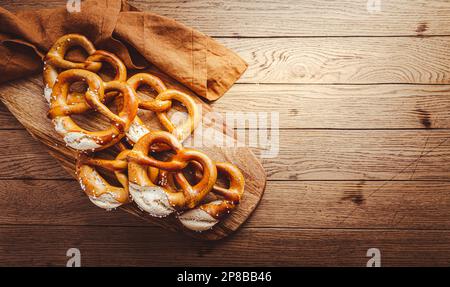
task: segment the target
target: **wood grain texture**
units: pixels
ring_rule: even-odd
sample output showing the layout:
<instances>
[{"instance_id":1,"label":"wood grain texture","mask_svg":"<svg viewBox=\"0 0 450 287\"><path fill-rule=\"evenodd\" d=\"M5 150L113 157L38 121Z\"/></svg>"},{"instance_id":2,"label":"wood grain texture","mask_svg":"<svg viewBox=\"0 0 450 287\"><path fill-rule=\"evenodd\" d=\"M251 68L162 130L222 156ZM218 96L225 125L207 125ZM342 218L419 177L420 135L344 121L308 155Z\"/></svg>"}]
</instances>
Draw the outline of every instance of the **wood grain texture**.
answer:
<instances>
[{"instance_id":1,"label":"wood grain texture","mask_svg":"<svg viewBox=\"0 0 450 287\"><path fill-rule=\"evenodd\" d=\"M273 228L265 229L243 228L230 238L217 242L208 242L178 237L156 228L113 227L19 226L0 226L2 237L0 244L2 259L0 265L17 266L27 265L40 266L65 266L67 260L66 251L73 246L81 250L81 265L86 266L232 266L354 266L365 267L368 259L366 255L368 249L376 247L382 250L381 266L448 266L450 259L448 251L450 247L450 231L392 230L351 230L335 229L331 230L291 229L281 229Z\"/></svg>"},{"instance_id":2,"label":"wood grain texture","mask_svg":"<svg viewBox=\"0 0 450 287\"><path fill-rule=\"evenodd\" d=\"M174 0L130 0L129 3L142 10L151 11L155 13L173 18L212 36L242 37L293 36L359 36L438 35L450 35L450 2L437 0L412 0L381 1L381 7L370 5L370 1L354 1L350 0L332 1L322 1L318 0L302 1L293 0L257 1L258 5L253 1L230 0L226 1L216 0L182 1ZM62 0L37 1L33 0L1 0L0 6L14 11L30 8L45 8L63 6L66 2Z\"/></svg>"},{"instance_id":3,"label":"wood grain texture","mask_svg":"<svg viewBox=\"0 0 450 287\"><path fill-rule=\"evenodd\" d=\"M225 112L243 112L247 113L262 112L275 112L279 114L279 124L281 129L292 129L296 128L307 129L407 129L450 128L450 96L450 87L446 86L422 85L272 85L259 85L237 84L231 88L227 95L211 105L215 111L226 117ZM23 127L7 109L4 105L0 103L0 129L23 129Z\"/></svg>"},{"instance_id":4,"label":"wood grain texture","mask_svg":"<svg viewBox=\"0 0 450 287\"><path fill-rule=\"evenodd\" d=\"M402 180L450 180L450 174L450 132L445 130L301 130L281 130L279 136L279 151L277 157L260 159L270 180ZM60 170L58 165L34 139L28 137L24 130L0 130L0 136L4 139L3 143L5 148L0 151L0 178L9 179L40 179L45 178L58 179L71 177ZM26 150L26 158L12 152ZM252 148L256 155L260 154L262 148ZM239 164L244 165L245 160L239 160Z\"/></svg>"},{"instance_id":5,"label":"wood grain texture","mask_svg":"<svg viewBox=\"0 0 450 287\"><path fill-rule=\"evenodd\" d=\"M270 179L260 206L236 234L220 242L201 242L172 234L118 210L108 213L94 207L77 191L77 185L43 150L43 146L27 135L21 125L0 105L0 130L4 144L0 152L0 265L65 265L67 248L81 247L83 265L186 266L333 266L337 265L366 266L366 249L376 247L382 251L382 266L446 266L450 264L449 241L449 160L448 131L449 125L449 55L450 27L450 2L441 0L381 1L380 10L367 11L367 1L276 0L272 1L206 0L190 1L130 0L137 7L177 19L212 36L236 51L251 64L243 80L212 106L219 111L277 111L280 116L281 131L279 157L263 160ZM11 10L46 8L65 5L66 0L0 0L0 6ZM13 153L26 149L26 157L16 158Z\"/></svg>"},{"instance_id":6,"label":"wood grain texture","mask_svg":"<svg viewBox=\"0 0 450 287\"><path fill-rule=\"evenodd\" d=\"M237 148L219 148L208 145L204 148L199 148L213 160L219 162L229 162L237 166L242 172L245 178L245 195L236 209L228 216L222 220L210 230L201 233L189 230L182 225L174 214L165 218L156 218L141 210L133 203L121 206L120 208L132 214L170 230L177 232L183 232L193 237L211 240L217 240L227 236L239 228L251 214L258 204L265 188L266 178L264 170L258 160L247 147ZM23 79L3 85L0 89L0 99L11 112L30 134L47 146L51 155L59 161L70 176L74 177L77 152L67 147L61 137L55 132L53 124L47 117L48 105L43 96L38 96L43 94L43 86L42 81L35 77L30 79ZM28 152L23 146L18 146L14 139L9 138L12 150L16 149L16 153L3 159L6 170L5 177L14 170L10 168L20 158L26 157L23 173L28 179L34 171L32 162L36 162L36 174L43 173L50 174L50 169L45 168L47 163L40 156L45 152L41 145L36 148L36 143L32 143L31 149L36 150L36 157L24 155L23 151ZM202 111L209 111L210 107L193 94L182 87L169 78L155 71L148 71L160 76L169 88L176 88L190 94L198 104L202 105ZM82 126L92 128L89 130L101 130L105 127L100 117L96 118L83 117L78 119L78 123ZM162 129L160 125L156 123L153 116L148 122L147 117L140 117L150 129ZM53 159L48 162L49 167L58 168L58 165L52 164ZM227 132L221 125L220 133ZM11 131L12 134L20 133L25 131ZM54 178L54 174L49 177Z\"/></svg>"},{"instance_id":7,"label":"wood grain texture","mask_svg":"<svg viewBox=\"0 0 450 287\"><path fill-rule=\"evenodd\" d=\"M0 134L2 133L2 148L0 151L0 178L7 179L17 177L24 179L28 178L57 179L70 177L61 167L58 163L58 161L50 156L45 146L30 136L30 134L24 130L2 130Z\"/></svg>"},{"instance_id":8,"label":"wood grain texture","mask_svg":"<svg viewBox=\"0 0 450 287\"><path fill-rule=\"evenodd\" d=\"M1 196L0 203L2 210L0 217L0 224L37 225L90 225L95 226L100 225L123 226L148 226L148 223L119 209L111 211L106 211L93 205L80 189L77 181L71 179L69 180L6 180L0 181L0 192Z\"/></svg>"},{"instance_id":9,"label":"wood grain texture","mask_svg":"<svg viewBox=\"0 0 450 287\"><path fill-rule=\"evenodd\" d=\"M277 158L263 159L263 164L270 179L285 180L407 180L418 179L422 180L441 179L447 180L450 173L449 159L450 155L450 135L449 131L429 130L415 131L381 130L354 131L340 130L327 131L309 130L301 131L293 130L280 131L280 149Z\"/></svg>"},{"instance_id":10,"label":"wood grain texture","mask_svg":"<svg viewBox=\"0 0 450 287\"><path fill-rule=\"evenodd\" d=\"M450 52L448 48L450 44L450 37L413 38L409 37L391 37L385 38L349 37L347 38L275 38L271 39L261 38L239 39L234 38L218 39L224 44L235 51L249 63L249 68L239 82L244 83L299 83L330 84L407 83L434 84L450 84Z\"/></svg>"},{"instance_id":11,"label":"wood grain texture","mask_svg":"<svg viewBox=\"0 0 450 287\"><path fill-rule=\"evenodd\" d=\"M395 129L450 128L450 86L418 85L277 85L269 84L263 85L237 84L231 88L227 95L214 103L213 108L220 113L229 112L275 112L279 114L279 124L281 129Z\"/></svg>"},{"instance_id":12,"label":"wood grain texture","mask_svg":"<svg viewBox=\"0 0 450 287\"><path fill-rule=\"evenodd\" d=\"M4 104L0 102L0 129L23 129L23 127L14 117L4 105Z\"/></svg>"},{"instance_id":13,"label":"wood grain texture","mask_svg":"<svg viewBox=\"0 0 450 287\"><path fill-rule=\"evenodd\" d=\"M450 182L394 181L389 182L353 181L280 181L270 181L258 208L242 228L301 228L322 229L326 228L367 229L450 229ZM85 226L155 226L123 212L122 210L104 211L92 205L86 196L82 195L77 182L72 180L7 180L0 183L0 225L50 225Z\"/></svg>"},{"instance_id":14,"label":"wood grain texture","mask_svg":"<svg viewBox=\"0 0 450 287\"><path fill-rule=\"evenodd\" d=\"M239 37L243 36L260 37L274 36L278 37L311 36L363 36L370 35L374 36L421 35L446 35L450 34L449 24L450 4L446 1L407 0L381 1L381 6L367 5L374 1L354 1L350 0L338 1L322 1L318 0L306 1L291 0L259 1L257 6L253 1L242 1L236 0L228 1L210 0L192 1L158 1L134 0L129 2L143 10L148 10L156 13L174 18L190 26L195 27L208 34L215 36ZM213 13L215 17L208 17L211 13Z\"/></svg>"}]
</instances>

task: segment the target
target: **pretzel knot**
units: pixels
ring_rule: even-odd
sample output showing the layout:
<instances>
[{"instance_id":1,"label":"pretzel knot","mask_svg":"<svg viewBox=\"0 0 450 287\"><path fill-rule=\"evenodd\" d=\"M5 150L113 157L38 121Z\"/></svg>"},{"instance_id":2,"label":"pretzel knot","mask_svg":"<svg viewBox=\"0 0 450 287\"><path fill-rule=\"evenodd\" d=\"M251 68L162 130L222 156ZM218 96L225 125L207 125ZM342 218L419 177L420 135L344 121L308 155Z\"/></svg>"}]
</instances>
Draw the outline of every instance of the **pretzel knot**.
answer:
<instances>
[{"instance_id":1,"label":"pretzel knot","mask_svg":"<svg viewBox=\"0 0 450 287\"><path fill-rule=\"evenodd\" d=\"M76 168L76 172L80 185L91 201L96 205L101 208L109 210L116 208L130 201L129 197L128 178L126 171L128 164L126 160L129 150L124 150L113 160L100 159L87 156L85 153L80 153L77 160ZM113 172L121 185L121 187L114 186L110 184L97 172L96 167L100 167Z\"/></svg>"},{"instance_id":2,"label":"pretzel knot","mask_svg":"<svg viewBox=\"0 0 450 287\"><path fill-rule=\"evenodd\" d=\"M138 104L135 92L125 82L113 81L104 83L98 75L87 70L73 69L60 73L53 89L53 96L51 100L48 116L52 119L57 132L64 136L64 140L69 147L83 151L90 150L94 151L104 149L115 144L123 138L137 114ZM88 88L85 94L86 103L91 107L106 117L110 122L110 127L104 130L98 131L88 131L80 127L74 122L70 116L72 114L78 114L85 111L84 103L68 103L68 94L71 83L82 81L87 84ZM123 103L121 109L117 115L110 111L103 103L105 96L105 92L117 92L123 96Z\"/></svg>"},{"instance_id":3,"label":"pretzel knot","mask_svg":"<svg viewBox=\"0 0 450 287\"><path fill-rule=\"evenodd\" d=\"M130 195L138 206L143 210L156 217L164 217L178 211L196 207L211 190L217 178L217 170L215 165L211 159L201 152L190 149L183 148L177 139L171 133L158 131L150 133L144 136L137 142L128 156L129 163L128 168L128 172L130 180ZM180 190L173 190L158 186L148 177L148 167L164 170L176 172L176 177L180 186ZM187 181L182 172L191 161L197 162L202 166L203 172L201 180L193 186ZM152 144L162 143L170 146L175 154L167 161L158 160L149 155Z\"/></svg>"},{"instance_id":4,"label":"pretzel knot","mask_svg":"<svg viewBox=\"0 0 450 287\"><path fill-rule=\"evenodd\" d=\"M159 120L166 130L175 135L178 140L183 141L193 132L200 122L199 108L193 99L188 95L177 90L168 89L162 81L156 76L146 73L139 73L128 79L127 83L136 91L143 85L148 85L156 91L157 95L153 100L144 100L140 99L139 104L139 108L155 112ZM188 114L188 118L180 127L176 127L168 117L167 112L172 106L172 100L176 100L186 107ZM134 142L137 142L141 137L150 131L137 119L133 124L127 136Z\"/></svg>"},{"instance_id":5,"label":"pretzel knot","mask_svg":"<svg viewBox=\"0 0 450 287\"><path fill-rule=\"evenodd\" d=\"M244 191L245 180L243 175L237 167L229 163L216 163L217 171L227 176L229 181L229 188L225 188L214 185L213 192L222 196L223 198L203 204L196 208L187 211L181 214L178 218L183 225L189 229L197 231L204 231L210 229L219 222L221 218L230 213L240 202ZM199 166L198 169L202 169Z\"/></svg>"},{"instance_id":6,"label":"pretzel knot","mask_svg":"<svg viewBox=\"0 0 450 287\"><path fill-rule=\"evenodd\" d=\"M78 69L85 69L93 72L97 72L101 69L102 65L101 63L88 58L83 62L73 62L65 59L65 55L71 48L79 46L85 50L90 56L97 52L94 46L85 36L74 34L68 34L58 39L49 51L44 60L44 66L43 77L45 86L44 91L44 96L49 103L52 95L52 89L58 76L59 70Z\"/></svg>"},{"instance_id":7,"label":"pretzel knot","mask_svg":"<svg viewBox=\"0 0 450 287\"><path fill-rule=\"evenodd\" d=\"M127 78L127 71L126 67L123 63L118 57L113 54L106 51L101 50L97 50L95 53L87 58L88 62L108 63L114 68L115 72L115 76L112 81L126 82ZM83 93L70 92L68 99L68 104L78 104L83 105L83 111L91 108L88 103L87 103ZM105 93L105 102L112 98L116 97L120 93L116 92Z\"/></svg>"}]
</instances>

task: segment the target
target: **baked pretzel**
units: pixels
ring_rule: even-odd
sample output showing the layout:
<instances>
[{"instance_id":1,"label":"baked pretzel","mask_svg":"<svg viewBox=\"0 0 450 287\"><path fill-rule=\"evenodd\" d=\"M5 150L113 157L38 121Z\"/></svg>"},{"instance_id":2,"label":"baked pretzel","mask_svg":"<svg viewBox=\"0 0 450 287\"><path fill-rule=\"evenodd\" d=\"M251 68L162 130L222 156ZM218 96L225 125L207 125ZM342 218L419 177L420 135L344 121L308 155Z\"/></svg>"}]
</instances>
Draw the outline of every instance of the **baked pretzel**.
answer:
<instances>
[{"instance_id":1,"label":"baked pretzel","mask_svg":"<svg viewBox=\"0 0 450 287\"><path fill-rule=\"evenodd\" d=\"M127 82L128 85L135 90L136 94L140 86L145 84L149 86L153 89L159 94L167 89L164 83L157 77L147 73L139 73L129 78ZM150 132L150 131L145 125L139 117L136 117L129 130L127 133L127 137L132 143L136 143L141 137ZM162 102L154 99L145 101L139 98L139 107L154 111L161 111L169 109L173 103L170 101L166 101Z\"/></svg>"},{"instance_id":2,"label":"baked pretzel","mask_svg":"<svg viewBox=\"0 0 450 287\"><path fill-rule=\"evenodd\" d=\"M216 200L203 204L198 207L187 211L178 216L178 218L183 225L190 230L199 231L204 231L210 229L220 221L223 217L231 212L240 202L244 191L245 182L244 177L240 170L234 165L229 163L221 162L216 164L218 172L227 176L229 181L229 188L223 188L215 184L212 191L222 197L223 199ZM200 171L202 166L197 166ZM162 176L171 176L162 174ZM166 184L170 184L169 180ZM167 173L165 170L163 173Z\"/></svg>"},{"instance_id":3,"label":"baked pretzel","mask_svg":"<svg viewBox=\"0 0 450 287\"><path fill-rule=\"evenodd\" d=\"M49 103L52 95L52 90L58 76L58 70L79 69L85 69L93 72L97 72L101 69L102 65L101 63L88 58L82 63L65 60L65 56L69 49L76 46L83 48L90 56L97 52L94 46L85 36L74 34L68 34L58 39L48 52L44 60L43 76L45 88L44 89L44 96Z\"/></svg>"},{"instance_id":4,"label":"baked pretzel","mask_svg":"<svg viewBox=\"0 0 450 287\"><path fill-rule=\"evenodd\" d=\"M176 211L183 210L196 207L211 190L217 178L217 170L212 160L204 154L195 150L183 148L180 142L171 134L167 132L158 131L149 133L144 136L134 145L133 149L128 155L129 164L128 169L130 180L130 193L133 199L139 207L153 216L158 217L165 217ZM180 190L175 191L158 186L148 177L148 167L175 172L175 176L180 186ZM201 180L193 186L185 178L182 171L191 161L197 162L202 166L203 174ZM158 160L149 155L152 145L162 143L170 146L175 154L167 161Z\"/></svg>"},{"instance_id":5,"label":"baked pretzel","mask_svg":"<svg viewBox=\"0 0 450 287\"><path fill-rule=\"evenodd\" d=\"M82 151L89 150L95 151L107 148L115 144L122 139L137 114L138 102L134 91L125 82L113 81L104 83L98 75L87 70L75 69L62 72L58 77L58 80L53 89L54 96L51 101L50 108L48 115L53 121L56 131L64 136L64 140L69 147ZM88 86L85 96L88 105L109 119L111 126L105 130L99 131L88 131L80 127L71 119L70 115L84 112L84 103L68 104L67 100L68 96L68 92L71 84L79 81L84 81ZM111 91L118 92L123 96L123 101L122 108L117 115L110 111L103 103L106 94Z\"/></svg>"},{"instance_id":6,"label":"baked pretzel","mask_svg":"<svg viewBox=\"0 0 450 287\"><path fill-rule=\"evenodd\" d=\"M79 154L76 165L76 173L81 187L93 203L99 207L104 209L111 210L129 202L128 177L126 173L128 163L126 160L129 150L124 150L118 154L115 160L110 160L95 158L91 157L84 153ZM121 187L112 186L97 172L96 167L100 167L113 172L121 185Z\"/></svg>"},{"instance_id":7,"label":"baked pretzel","mask_svg":"<svg viewBox=\"0 0 450 287\"><path fill-rule=\"evenodd\" d=\"M178 140L183 141L192 133L200 121L199 111L196 103L190 96L177 90L169 89L164 84L161 79L153 75L146 73L139 73L128 79L127 83L136 91L143 85L148 85L156 91L157 95L154 99L148 100L139 99L139 108L155 112L159 120L166 130L174 134ZM188 111L189 117L180 127L176 127L167 116L167 111L171 108L173 99L174 100L178 101L184 105ZM134 137L133 141L135 142L139 139ZM140 126L137 122L135 126ZM142 130L144 128L138 128Z\"/></svg>"},{"instance_id":8,"label":"baked pretzel","mask_svg":"<svg viewBox=\"0 0 450 287\"><path fill-rule=\"evenodd\" d=\"M167 88L160 78L153 75L144 73L137 74L127 80L127 70L121 60L112 53L95 49L94 45L84 36L76 34L70 34L60 38L52 47L45 58L44 69L45 96L51 105L47 116L52 119L58 133L64 136L64 140L69 147L82 151L93 151L102 150L117 144L121 151L113 160L99 158L80 152L77 160L76 171L81 186L92 202L101 208L112 209L134 200L138 207L157 217L164 217L176 212L181 223L189 229L199 231L210 229L239 204L244 190L244 177L238 168L228 163L214 163L208 156L196 150L184 148L180 142L185 140L194 130L200 121L198 106L190 96L177 90ZM80 127L72 120L71 115L84 113L89 110L99 112L109 120L111 125L107 129L99 131L88 131ZM167 132L149 130L137 115L138 108L153 111ZM174 99L186 107L189 117L182 125L176 127L166 113L171 109ZM87 52L88 56L83 62L74 62L64 59L67 53L73 46L79 46ZM106 61L115 68L115 78L110 81L104 81L96 74ZM143 85L148 85L156 91L156 97L150 100L138 99L136 91ZM102 168L113 172L121 186L113 186L99 174L96 168ZM195 167L196 181L192 185L183 173L190 163ZM227 175L230 183L229 188L219 187L216 183L218 172ZM83 93L70 91L71 84L81 81L85 82L89 88ZM104 103L113 98L118 98L118 114L113 113ZM148 152L171 151L166 156L167 160L158 160ZM125 147L120 141L125 135L134 145L132 150ZM206 202L211 191L220 196L220 199Z\"/></svg>"},{"instance_id":9,"label":"baked pretzel","mask_svg":"<svg viewBox=\"0 0 450 287\"><path fill-rule=\"evenodd\" d=\"M170 100L175 100L183 104L186 108L188 112L189 116L187 120L180 127L176 127L169 118L166 111L160 112L156 112L157 117L161 123L166 129L168 131L176 136L178 140L183 141L190 136L200 122L200 116L198 107L194 100L188 95L177 90L169 89L157 95L156 100L163 101Z\"/></svg>"},{"instance_id":10,"label":"baked pretzel","mask_svg":"<svg viewBox=\"0 0 450 287\"><path fill-rule=\"evenodd\" d=\"M86 62L98 63L107 62L114 68L115 72L115 76L112 81L116 81L125 82L127 78L127 70L125 66L121 60L113 54L106 51L101 50L97 50L90 56L86 60ZM83 112L92 109L86 101L84 93L76 92L73 91L68 94L67 103L70 105L78 105L78 112ZM48 97L48 101L50 102L52 91L54 84L46 83L46 87L44 91ZM116 92L110 92L105 94L105 99L102 101L107 101L108 99L116 97L119 94Z\"/></svg>"},{"instance_id":11,"label":"baked pretzel","mask_svg":"<svg viewBox=\"0 0 450 287\"><path fill-rule=\"evenodd\" d=\"M127 78L127 71L126 67L123 63L118 57L113 54L106 51L101 50L97 50L96 52L87 58L87 61L92 62L97 62L101 63L105 62L110 64L114 68L115 72L115 77L110 81L126 82ZM85 98L84 93L71 92L68 97L68 105L79 104L83 103L85 111L91 108L87 103ZM117 96L119 92L110 92L105 94L105 101L106 101Z\"/></svg>"}]
</instances>

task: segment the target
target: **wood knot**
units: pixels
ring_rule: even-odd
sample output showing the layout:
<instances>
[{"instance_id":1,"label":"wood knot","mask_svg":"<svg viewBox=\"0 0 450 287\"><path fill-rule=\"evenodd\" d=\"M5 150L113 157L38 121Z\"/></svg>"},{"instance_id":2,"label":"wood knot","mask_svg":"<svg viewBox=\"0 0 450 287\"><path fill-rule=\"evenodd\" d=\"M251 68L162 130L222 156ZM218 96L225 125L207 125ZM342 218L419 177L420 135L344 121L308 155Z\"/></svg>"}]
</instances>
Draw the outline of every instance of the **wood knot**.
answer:
<instances>
[{"instance_id":1,"label":"wood knot","mask_svg":"<svg viewBox=\"0 0 450 287\"><path fill-rule=\"evenodd\" d=\"M425 110L421 109L416 109L415 112L418 113L420 121L423 126L428 129L431 128L432 124L431 118L430 118L431 116L429 112Z\"/></svg>"},{"instance_id":2,"label":"wood knot","mask_svg":"<svg viewBox=\"0 0 450 287\"><path fill-rule=\"evenodd\" d=\"M423 22L424 23L419 23L415 31L416 31L416 32L418 36L422 36L424 32L426 32L428 29L428 24Z\"/></svg>"}]
</instances>

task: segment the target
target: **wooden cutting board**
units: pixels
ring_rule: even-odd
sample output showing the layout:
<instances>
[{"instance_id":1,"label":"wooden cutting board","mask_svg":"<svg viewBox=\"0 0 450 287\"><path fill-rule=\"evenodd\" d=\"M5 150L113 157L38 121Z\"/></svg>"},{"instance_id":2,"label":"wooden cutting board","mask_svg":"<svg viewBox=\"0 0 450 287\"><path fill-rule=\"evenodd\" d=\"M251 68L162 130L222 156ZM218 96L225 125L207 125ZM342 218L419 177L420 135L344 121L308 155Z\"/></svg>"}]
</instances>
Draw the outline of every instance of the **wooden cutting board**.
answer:
<instances>
[{"instance_id":1,"label":"wooden cutting board","mask_svg":"<svg viewBox=\"0 0 450 287\"><path fill-rule=\"evenodd\" d=\"M231 162L239 167L245 176L245 190L243 199L237 208L227 217L212 229L201 233L187 230L173 216L162 219L152 217L139 209L133 203L120 207L129 213L173 231L186 233L190 236L207 240L217 240L223 238L237 230L248 218L257 206L262 196L266 182L266 175L264 170L255 155L247 147L212 147L203 139L203 147L196 148L203 151L214 160ZM75 164L76 152L66 147L61 137L54 131L53 124L46 116L48 105L43 96L42 76L39 75L5 84L0 87L0 99L32 136L45 144L48 148L51 155L58 159L64 169L68 171L71 176L75 176ZM154 69L148 70L161 77L168 86L182 90L190 95L203 106L203 116L213 109L191 92L167 76ZM163 130L154 116L140 112L140 117L150 128ZM87 117L77 120L80 124L92 127L98 127L97 123L92 124L92 118ZM214 128L229 137L233 137L233 133L225 127L220 128L216 126ZM80 187L80 196L85 196ZM93 205L92 208L99 208Z\"/></svg>"}]
</instances>

